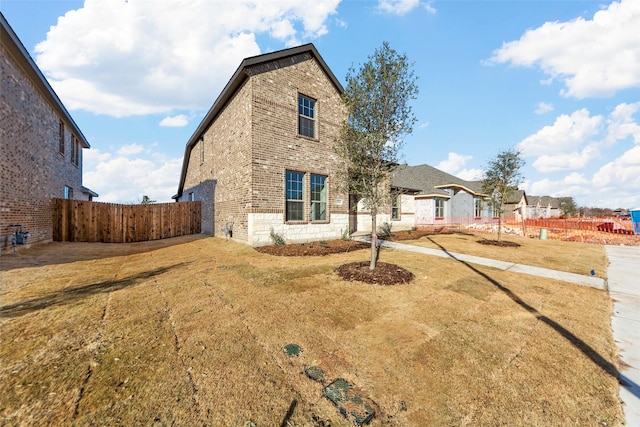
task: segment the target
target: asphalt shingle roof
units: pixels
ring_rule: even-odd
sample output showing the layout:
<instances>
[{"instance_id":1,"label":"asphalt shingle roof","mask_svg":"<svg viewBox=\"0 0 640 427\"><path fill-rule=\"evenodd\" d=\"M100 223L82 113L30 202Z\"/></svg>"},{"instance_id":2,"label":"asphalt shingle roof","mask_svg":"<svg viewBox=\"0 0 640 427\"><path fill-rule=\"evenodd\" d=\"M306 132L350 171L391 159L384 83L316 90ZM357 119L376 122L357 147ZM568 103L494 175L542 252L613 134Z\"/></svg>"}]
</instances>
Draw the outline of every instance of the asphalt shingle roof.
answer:
<instances>
[{"instance_id":1,"label":"asphalt shingle roof","mask_svg":"<svg viewBox=\"0 0 640 427\"><path fill-rule=\"evenodd\" d=\"M482 195L482 185L481 181L467 181L428 165L424 164L416 166L401 165L396 168L392 175L392 186L400 188L409 189L419 191L419 195L435 195L450 196L444 189L450 187L463 187L478 195Z\"/></svg>"}]
</instances>

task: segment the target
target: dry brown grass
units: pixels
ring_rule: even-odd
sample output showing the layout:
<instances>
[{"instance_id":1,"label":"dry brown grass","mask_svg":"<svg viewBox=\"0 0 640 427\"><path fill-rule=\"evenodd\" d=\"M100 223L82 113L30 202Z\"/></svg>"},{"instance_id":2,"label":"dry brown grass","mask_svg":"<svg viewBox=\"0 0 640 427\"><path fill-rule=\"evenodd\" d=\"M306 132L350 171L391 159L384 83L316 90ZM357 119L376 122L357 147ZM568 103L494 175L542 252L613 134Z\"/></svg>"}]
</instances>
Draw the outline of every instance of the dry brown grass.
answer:
<instances>
[{"instance_id":1,"label":"dry brown grass","mask_svg":"<svg viewBox=\"0 0 640 427\"><path fill-rule=\"evenodd\" d=\"M495 239L495 236L487 235L477 235L465 233L455 233L451 234L436 234L409 241L401 241L404 243L437 249L445 248L448 252L455 252L521 264L534 266L585 275L589 275L593 269L596 277L605 278L608 264L604 246L586 243L543 240L514 236L504 236L503 240L521 244L518 248L483 245L476 242L485 239Z\"/></svg>"},{"instance_id":2,"label":"dry brown grass","mask_svg":"<svg viewBox=\"0 0 640 427\"><path fill-rule=\"evenodd\" d=\"M616 377L616 350L609 324L611 302L604 291L411 253L383 250L380 260L400 265L417 275L411 284L386 287L339 280L333 270L342 263L367 259L368 250L322 257L287 258L260 254L248 247L219 239L187 237L161 243L124 245L52 244L2 258L0 330L0 413L2 425L218 425L241 426L250 421L259 426L280 426L291 408L290 425L351 425L322 394L322 386L303 375L307 366L321 366L328 382L343 377L378 405L373 425L423 426L430 425L622 425L622 415ZM300 344L302 355L289 359L282 350L287 343Z\"/></svg>"}]
</instances>

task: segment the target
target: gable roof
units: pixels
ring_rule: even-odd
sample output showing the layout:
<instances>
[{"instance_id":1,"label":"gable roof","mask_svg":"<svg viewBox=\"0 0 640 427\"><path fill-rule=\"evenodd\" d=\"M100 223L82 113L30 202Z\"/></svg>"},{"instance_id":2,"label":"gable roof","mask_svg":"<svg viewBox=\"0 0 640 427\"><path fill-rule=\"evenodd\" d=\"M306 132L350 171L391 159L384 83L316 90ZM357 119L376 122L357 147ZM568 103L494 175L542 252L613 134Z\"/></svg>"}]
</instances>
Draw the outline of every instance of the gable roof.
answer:
<instances>
[{"instance_id":1,"label":"gable roof","mask_svg":"<svg viewBox=\"0 0 640 427\"><path fill-rule=\"evenodd\" d=\"M527 200L529 205L538 205L539 202L540 207L549 207L553 209L560 207L559 201L557 198L549 196L527 196Z\"/></svg>"},{"instance_id":2,"label":"gable roof","mask_svg":"<svg viewBox=\"0 0 640 427\"><path fill-rule=\"evenodd\" d=\"M65 122L69 126L84 148L90 148L90 145L81 131L49 83L5 18L0 11L0 40L2 44L21 70L28 78L36 88L41 95L51 106L60 118L64 118Z\"/></svg>"},{"instance_id":3,"label":"gable roof","mask_svg":"<svg viewBox=\"0 0 640 427\"><path fill-rule=\"evenodd\" d=\"M525 205L528 205L528 200L526 194L524 190L516 190L511 192L507 201L506 200L506 204L519 204L523 197L524 197L525 201Z\"/></svg>"},{"instance_id":4,"label":"gable roof","mask_svg":"<svg viewBox=\"0 0 640 427\"><path fill-rule=\"evenodd\" d=\"M485 197L486 195L482 193L482 185L480 181L467 181L440 170L429 165L424 164L416 166L400 165L393 172L391 180L392 186L400 188L415 189L419 191L418 196L443 197L450 197L450 194L443 189L448 188L456 188L461 189L475 196Z\"/></svg>"},{"instance_id":5,"label":"gable roof","mask_svg":"<svg viewBox=\"0 0 640 427\"><path fill-rule=\"evenodd\" d=\"M190 138L186 145L181 174L180 181L177 194L172 197L177 200L182 194L191 150L203 135L207 129L222 111L236 92L244 83L251 76L247 70L251 67L255 67L261 65L265 65L264 71L280 68L280 65L276 62L291 59L293 64L293 58L298 55L307 54L314 58L340 94L344 92L343 87L329 68L313 44L309 43L304 45L246 58L241 63L233 75ZM272 66L268 66L271 62Z\"/></svg>"}]
</instances>

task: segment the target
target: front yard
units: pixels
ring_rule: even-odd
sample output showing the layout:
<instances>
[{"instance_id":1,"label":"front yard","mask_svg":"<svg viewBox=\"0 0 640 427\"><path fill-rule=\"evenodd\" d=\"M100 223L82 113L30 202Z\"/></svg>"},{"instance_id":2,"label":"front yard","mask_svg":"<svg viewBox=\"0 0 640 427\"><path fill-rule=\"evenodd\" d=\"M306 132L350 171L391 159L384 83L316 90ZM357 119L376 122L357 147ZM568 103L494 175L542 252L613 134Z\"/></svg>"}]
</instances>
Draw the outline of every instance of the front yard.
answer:
<instances>
[{"instance_id":1,"label":"front yard","mask_svg":"<svg viewBox=\"0 0 640 427\"><path fill-rule=\"evenodd\" d=\"M323 388L339 378L354 386L377 412L370 425L424 426L429 425L622 425L622 414L616 377L617 352L610 328L611 301L605 291L422 255L383 249L380 260L402 266L416 275L412 283L394 286L378 286L340 280L333 270L344 262L368 260L368 249L317 257L290 257L262 254L246 246L216 238L192 236L157 242L114 245L56 243L38 246L0 259L0 423L4 425L174 425L277 426L283 424L306 426L352 425L324 395ZM310 367L321 368L325 379L312 380L304 371ZM299 355L289 356L282 348L293 343L301 346ZM553 241L541 257L556 257ZM558 263L576 263L571 258Z\"/></svg>"}]
</instances>

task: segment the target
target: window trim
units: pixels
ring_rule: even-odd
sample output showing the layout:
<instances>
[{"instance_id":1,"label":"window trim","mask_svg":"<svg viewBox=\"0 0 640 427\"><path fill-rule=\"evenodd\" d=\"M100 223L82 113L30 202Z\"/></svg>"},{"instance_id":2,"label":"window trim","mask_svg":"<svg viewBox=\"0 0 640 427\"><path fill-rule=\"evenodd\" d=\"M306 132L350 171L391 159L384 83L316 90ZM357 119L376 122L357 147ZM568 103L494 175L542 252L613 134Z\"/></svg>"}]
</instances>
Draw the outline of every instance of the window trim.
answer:
<instances>
[{"instance_id":1,"label":"window trim","mask_svg":"<svg viewBox=\"0 0 640 427\"><path fill-rule=\"evenodd\" d=\"M298 132L297 130L298 136L311 139L317 140L318 129L317 128L317 121L318 113L317 100L301 93L298 93ZM302 119L309 121L313 124L312 129L313 135L308 135L302 132ZM305 115L302 110L305 108L309 108L313 114L313 116ZM308 107L301 104L304 99L313 103L313 105Z\"/></svg>"},{"instance_id":2,"label":"window trim","mask_svg":"<svg viewBox=\"0 0 640 427\"><path fill-rule=\"evenodd\" d=\"M79 153L80 147L78 139L74 134L72 134L71 139L72 143L71 148L71 163L76 166L79 166Z\"/></svg>"},{"instance_id":3,"label":"window trim","mask_svg":"<svg viewBox=\"0 0 640 427\"><path fill-rule=\"evenodd\" d=\"M478 198L474 198L474 215L476 219L479 218L481 218L482 214L482 199Z\"/></svg>"},{"instance_id":4,"label":"window trim","mask_svg":"<svg viewBox=\"0 0 640 427\"><path fill-rule=\"evenodd\" d=\"M401 195L399 194L394 194L392 197L391 206L391 210L390 219L393 221L400 221L401 219ZM394 214L394 210L395 212L395 217Z\"/></svg>"},{"instance_id":5,"label":"window trim","mask_svg":"<svg viewBox=\"0 0 640 427\"><path fill-rule=\"evenodd\" d=\"M63 198L66 199L70 200L73 199L73 188L69 186L65 185L63 191Z\"/></svg>"},{"instance_id":6,"label":"window trim","mask_svg":"<svg viewBox=\"0 0 640 427\"><path fill-rule=\"evenodd\" d=\"M305 173L299 171L287 169L285 172L285 211L284 218L286 223L299 223L305 221ZM293 210L290 210L289 205L291 203L301 206L301 218L290 218L290 213L293 214ZM300 198L290 199L289 196L290 192L300 193ZM288 186L290 182L299 183L300 187L295 189ZM289 179L290 175L297 174L301 179L293 181Z\"/></svg>"},{"instance_id":7,"label":"window trim","mask_svg":"<svg viewBox=\"0 0 640 427\"><path fill-rule=\"evenodd\" d=\"M309 183L310 205L310 221L316 223L325 223L329 221L328 216L328 176L320 174L310 173ZM323 190L321 190L321 196L324 192L324 200L313 200L314 195L314 191L313 187L314 183L314 177L319 177L323 179ZM324 218L317 219L313 217L315 211L314 204L320 204L320 213L324 212Z\"/></svg>"},{"instance_id":8,"label":"window trim","mask_svg":"<svg viewBox=\"0 0 640 427\"><path fill-rule=\"evenodd\" d=\"M65 126L63 121L59 119L59 136L58 134L59 143L58 152L63 155L65 154Z\"/></svg>"},{"instance_id":9,"label":"window trim","mask_svg":"<svg viewBox=\"0 0 640 427\"><path fill-rule=\"evenodd\" d=\"M436 197L434 200L434 215L436 219L442 219L444 218L445 210L445 199L443 198ZM441 210L441 215L437 215L439 210ZM438 208L439 201L442 205Z\"/></svg>"}]
</instances>

